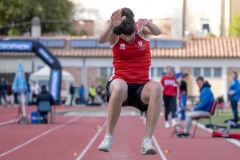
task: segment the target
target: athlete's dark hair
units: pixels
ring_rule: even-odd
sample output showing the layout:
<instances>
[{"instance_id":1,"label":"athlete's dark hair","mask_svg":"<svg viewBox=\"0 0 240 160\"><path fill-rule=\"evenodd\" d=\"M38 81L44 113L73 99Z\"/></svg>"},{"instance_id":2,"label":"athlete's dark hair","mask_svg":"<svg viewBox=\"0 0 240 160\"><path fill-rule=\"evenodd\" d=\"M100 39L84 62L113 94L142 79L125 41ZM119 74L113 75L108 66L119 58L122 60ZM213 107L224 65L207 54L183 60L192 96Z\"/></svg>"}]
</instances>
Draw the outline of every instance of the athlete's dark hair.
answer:
<instances>
[{"instance_id":1,"label":"athlete's dark hair","mask_svg":"<svg viewBox=\"0 0 240 160\"><path fill-rule=\"evenodd\" d=\"M188 76L188 73L184 73L182 76L182 78L184 78Z\"/></svg>"},{"instance_id":2,"label":"athlete's dark hair","mask_svg":"<svg viewBox=\"0 0 240 160\"><path fill-rule=\"evenodd\" d=\"M172 70L173 74L175 74L175 69L171 66L167 66L166 68L168 71L168 69Z\"/></svg>"},{"instance_id":3,"label":"athlete's dark hair","mask_svg":"<svg viewBox=\"0 0 240 160\"><path fill-rule=\"evenodd\" d=\"M184 73L181 77L181 81L182 80L186 77L188 77L188 73Z\"/></svg>"},{"instance_id":4,"label":"athlete's dark hair","mask_svg":"<svg viewBox=\"0 0 240 160\"><path fill-rule=\"evenodd\" d=\"M196 81L204 81L204 78L201 76L200 76L196 78Z\"/></svg>"},{"instance_id":5,"label":"athlete's dark hair","mask_svg":"<svg viewBox=\"0 0 240 160\"><path fill-rule=\"evenodd\" d=\"M134 14L132 10L128 8L125 7L120 10L122 10L122 14L121 17L126 16L126 17L130 17L134 18Z\"/></svg>"},{"instance_id":6,"label":"athlete's dark hair","mask_svg":"<svg viewBox=\"0 0 240 160\"><path fill-rule=\"evenodd\" d=\"M41 87L41 91L46 91L46 85L42 85Z\"/></svg>"},{"instance_id":7,"label":"athlete's dark hair","mask_svg":"<svg viewBox=\"0 0 240 160\"><path fill-rule=\"evenodd\" d=\"M126 17L121 24L113 29L113 33L117 35L119 35L123 34L128 36L132 34L134 32L135 28L134 14L131 9L127 8L122 8L122 13L121 17L125 16Z\"/></svg>"},{"instance_id":8,"label":"athlete's dark hair","mask_svg":"<svg viewBox=\"0 0 240 160\"><path fill-rule=\"evenodd\" d=\"M235 71L231 72L235 75L235 78L238 78L238 73Z\"/></svg>"}]
</instances>

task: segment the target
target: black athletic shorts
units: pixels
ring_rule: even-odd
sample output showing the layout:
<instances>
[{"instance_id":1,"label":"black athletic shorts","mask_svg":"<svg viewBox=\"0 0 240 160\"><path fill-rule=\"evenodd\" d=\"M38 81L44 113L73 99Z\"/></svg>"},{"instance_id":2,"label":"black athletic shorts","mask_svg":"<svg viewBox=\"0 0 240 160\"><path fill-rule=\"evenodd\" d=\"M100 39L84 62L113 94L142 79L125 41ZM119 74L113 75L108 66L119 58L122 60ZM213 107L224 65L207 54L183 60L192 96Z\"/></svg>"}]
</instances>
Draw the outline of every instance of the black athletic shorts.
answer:
<instances>
[{"instance_id":1,"label":"black athletic shorts","mask_svg":"<svg viewBox=\"0 0 240 160\"><path fill-rule=\"evenodd\" d=\"M127 84L128 86L128 94L127 99L123 102L122 106L132 106L140 110L141 111L147 111L148 105L148 104L143 103L141 99L141 96L142 90L146 83L142 84ZM106 86L107 96L107 103L109 100L111 95L110 92L110 87L111 83L113 80L110 81L109 80Z\"/></svg>"}]
</instances>

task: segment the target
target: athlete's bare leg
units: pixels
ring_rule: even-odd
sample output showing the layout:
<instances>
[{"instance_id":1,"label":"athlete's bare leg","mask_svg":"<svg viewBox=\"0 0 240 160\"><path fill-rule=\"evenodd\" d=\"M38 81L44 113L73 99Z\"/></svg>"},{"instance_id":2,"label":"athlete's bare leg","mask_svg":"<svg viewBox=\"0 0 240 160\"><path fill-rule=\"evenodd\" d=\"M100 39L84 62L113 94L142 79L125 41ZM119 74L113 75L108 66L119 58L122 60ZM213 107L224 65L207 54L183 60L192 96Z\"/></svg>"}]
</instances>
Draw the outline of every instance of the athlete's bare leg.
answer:
<instances>
[{"instance_id":1,"label":"athlete's bare leg","mask_svg":"<svg viewBox=\"0 0 240 160\"><path fill-rule=\"evenodd\" d=\"M149 137L151 138L154 132L160 113L160 112L162 105L162 85L161 87L160 83L151 81L151 82L146 83L142 91L141 98L144 103L148 104L148 107L146 121L146 126L145 137Z\"/></svg>"},{"instance_id":2,"label":"athlete's bare leg","mask_svg":"<svg viewBox=\"0 0 240 160\"><path fill-rule=\"evenodd\" d=\"M106 130L106 135L113 135L114 130L120 114L122 106L122 103L127 99L127 95L128 89L127 85L125 81L121 79L116 79L112 81L110 87L110 92L111 94L110 99L108 103L107 123Z\"/></svg>"}]
</instances>

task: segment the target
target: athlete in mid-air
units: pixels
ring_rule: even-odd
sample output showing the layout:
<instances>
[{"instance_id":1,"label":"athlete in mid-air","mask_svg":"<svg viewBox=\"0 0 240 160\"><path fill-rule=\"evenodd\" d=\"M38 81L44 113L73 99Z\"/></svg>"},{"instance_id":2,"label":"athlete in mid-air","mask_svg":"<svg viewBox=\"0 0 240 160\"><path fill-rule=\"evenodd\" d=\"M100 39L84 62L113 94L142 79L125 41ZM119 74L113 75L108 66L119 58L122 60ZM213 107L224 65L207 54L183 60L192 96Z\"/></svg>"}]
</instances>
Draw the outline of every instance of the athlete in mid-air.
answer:
<instances>
[{"instance_id":1,"label":"athlete in mid-air","mask_svg":"<svg viewBox=\"0 0 240 160\"><path fill-rule=\"evenodd\" d=\"M107 42L111 45L113 54L113 74L106 87L107 90L108 102L107 123L105 136L98 148L101 151L108 152L112 147L114 130L120 114L122 106L133 106L137 108L141 111L147 111L145 136L144 136L141 147L141 154L149 155L150 154L156 154L157 152L155 148L152 144L152 138L159 116L162 103L162 88L159 82L150 81L151 61L150 44L147 38L148 35L160 35L160 29L148 19L139 19L136 23L134 19L134 14L130 8L123 8L115 11L112 15L109 23L105 29L102 32L99 39L99 43L105 43Z\"/></svg>"}]
</instances>

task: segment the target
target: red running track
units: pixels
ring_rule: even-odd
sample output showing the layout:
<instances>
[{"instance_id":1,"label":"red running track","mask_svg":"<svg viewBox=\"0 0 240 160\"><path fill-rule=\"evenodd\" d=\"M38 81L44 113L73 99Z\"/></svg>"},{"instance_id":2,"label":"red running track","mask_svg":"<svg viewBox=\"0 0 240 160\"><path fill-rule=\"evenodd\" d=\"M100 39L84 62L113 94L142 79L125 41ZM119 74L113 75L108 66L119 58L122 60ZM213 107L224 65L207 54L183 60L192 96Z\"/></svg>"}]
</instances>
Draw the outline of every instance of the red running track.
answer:
<instances>
[{"instance_id":1,"label":"red running track","mask_svg":"<svg viewBox=\"0 0 240 160\"><path fill-rule=\"evenodd\" d=\"M99 136L93 144L86 154L82 159L85 160L120 160L124 159L129 160L154 160L161 159L160 155L158 154L155 156L149 155L151 156L142 156L140 153L140 148L142 139L144 135L145 126L144 125L142 121L141 122L138 116L134 116L130 117L123 116L122 118L121 116L117 125L114 143L110 152L108 153L100 152L96 149L102 140L104 136L104 130Z\"/></svg>"},{"instance_id":2,"label":"red running track","mask_svg":"<svg viewBox=\"0 0 240 160\"><path fill-rule=\"evenodd\" d=\"M0 124L11 120L15 120L20 117L21 117L21 112L19 115L19 106L11 106L13 107L5 106L0 106ZM26 109L26 114L29 115L30 115L30 112L33 111L37 110L36 106L27 106Z\"/></svg>"},{"instance_id":3,"label":"red running track","mask_svg":"<svg viewBox=\"0 0 240 160\"><path fill-rule=\"evenodd\" d=\"M0 133L1 144L0 151L0 156L2 160L12 160L16 159L31 160L53 159L64 160L75 159L73 153L82 150L87 144L91 138L96 132L97 127L96 127L99 123L103 123L104 118L72 117L68 117L66 118L62 117L57 124L41 125L17 125L17 127L14 125L3 126ZM20 146L20 147L7 154L2 157L1 156L3 153L8 151L13 148ZM21 146L23 144L27 142L30 142L25 145ZM65 122L71 120L70 124ZM38 138L39 134L41 136Z\"/></svg>"},{"instance_id":4,"label":"red running track","mask_svg":"<svg viewBox=\"0 0 240 160\"><path fill-rule=\"evenodd\" d=\"M163 121L163 117L161 117L161 121L162 122L158 123L158 128L162 128L161 129L157 129L155 133L156 138L163 149L164 151L167 150L170 152L166 155L167 159L172 160L178 159L180 160L184 159L185 160L238 160L240 159L240 148L224 139L220 138L213 138L211 137L211 133L204 130L200 128L198 128L196 133L195 138L170 138L171 132L172 134L172 129L165 129L164 126ZM192 130L191 133L193 133L193 128L196 126L192 126Z\"/></svg>"},{"instance_id":5,"label":"red running track","mask_svg":"<svg viewBox=\"0 0 240 160\"><path fill-rule=\"evenodd\" d=\"M115 139L112 149L109 153L100 152L96 149L104 136L105 128L98 130L97 126L105 124L106 117L83 117L79 116L71 117L57 115L56 123L45 125L23 125L13 124L2 126L0 126L0 159L3 160L40 160L44 159L49 160L55 159L60 160L75 160L79 159L88 160L146 160L157 160L162 159L160 154L153 156L142 156L140 153L140 149L141 141L144 135L145 126L138 116L121 116L116 128ZM240 154L240 148L224 139L215 138L211 138L211 134L199 128L194 139L190 138L186 139L170 138L170 135L173 129L165 129L163 125L163 117L161 117L155 132L155 136L158 144L163 151L168 150L168 153L163 152L165 157L169 160L181 159L188 160L200 160L204 159L208 160L239 160ZM73 110L77 110L75 107ZM78 110L84 110L83 108Z\"/></svg>"}]
</instances>

